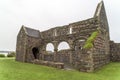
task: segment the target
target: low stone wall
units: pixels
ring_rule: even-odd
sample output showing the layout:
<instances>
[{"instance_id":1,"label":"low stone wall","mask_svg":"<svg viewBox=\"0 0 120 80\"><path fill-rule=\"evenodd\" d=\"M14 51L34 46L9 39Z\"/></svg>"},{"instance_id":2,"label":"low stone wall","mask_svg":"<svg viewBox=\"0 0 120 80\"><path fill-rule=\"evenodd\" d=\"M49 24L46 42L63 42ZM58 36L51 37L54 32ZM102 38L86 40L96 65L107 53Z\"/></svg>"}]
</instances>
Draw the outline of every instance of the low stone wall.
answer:
<instances>
[{"instance_id":1,"label":"low stone wall","mask_svg":"<svg viewBox=\"0 0 120 80\"><path fill-rule=\"evenodd\" d=\"M48 66L57 68L62 69L64 69L64 63L57 62L47 61L39 60L35 60L31 62L34 64L38 64Z\"/></svg>"},{"instance_id":2,"label":"low stone wall","mask_svg":"<svg viewBox=\"0 0 120 80\"><path fill-rule=\"evenodd\" d=\"M52 67L57 66L58 67L59 65L59 67L63 65L60 63L64 63L64 67L65 66L79 70L80 71L89 72L93 71L91 70L92 68L92 60L91 53L87 52L87 50L79 50L75 51L69 50L64 50L60 51L56 53L43 54L43 59L41 63L41 60L33 62L33 63L38 64L42 64L48 66L54 66Z\"/></svg>"},{"instance_id":3,"label":"low stone wall","mask_svg":"<svg viewBox=\"0 0 120 80\"><path fill-rule=\"evenodd\" d=\"M54 53L49 53L51 54L43 54L44 60L47 61L54 61Z\"/></svg>"},{"instance_id":4,"label":"low stone wall","mask_svg":"<svg viewBox=\"0 0 120 80\"><path fill-rule=\"evenodd\" d=\"M59 62L70 63L71 55L71 51L69 50L62 50L64 51L59 51L56 55L56 61Z\"/></svg>"},{"instance_id":5,"label":"low stone wall","mask_svg":"<svg viewBox=\"0 0 120 80\"><path fill-rule=\"evenodd\" d=\"M70 59L72 59L71 56L72 58L72 54L71 50L64 50L60 51L56 53L52 53L42 54L44 58L43 59L43 60L48 61L62 62L66 63L70 63Z\"/></svg>"},{"instance_id":6,"label":"low stone wall","mask_svg":"<svg viewBox=\"0 0 120 80\"><path fill-rule=\"evenodd\" d=\"M112 41L110 41L110 57L111 61L116 61L114 62L120 61L120 43L115 43Z\"/></svg>"}]
</instances>

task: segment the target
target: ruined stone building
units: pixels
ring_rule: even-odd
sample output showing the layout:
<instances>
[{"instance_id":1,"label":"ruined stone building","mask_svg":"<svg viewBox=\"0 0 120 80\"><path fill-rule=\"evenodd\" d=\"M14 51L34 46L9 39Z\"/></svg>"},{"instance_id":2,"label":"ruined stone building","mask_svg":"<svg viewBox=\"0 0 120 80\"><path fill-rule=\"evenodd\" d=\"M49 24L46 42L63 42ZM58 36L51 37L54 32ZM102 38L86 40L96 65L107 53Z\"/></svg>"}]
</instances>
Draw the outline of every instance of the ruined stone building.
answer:
<instances>
[{"instance_id":1,"label":"ruined stone building","mask_svg":"<svg viewBox=\"0 0 120 80\"><path fill-rule=\"evenodd\" d=\"M20 31L19 32L17 37L16 54L16 60L19 61L24 62L33 63L50 66L59 68L63 68L68 67L76 69L80 71L89 72L91 72L110 62L111 61L120 61L120 44L110 41L109 32L109 28L105 10L103 1L98 4L97 8L93 17L89 19L77 22L71 23L67 25L59 27L57 27L41 32L38 30L33 29L23 26L22 26ZM63 41L68 43L70 48L71 49L62 50L58 51L58 47L61 42L63 42ZM54 47L54 52L52 52L46 51L46 47L48 43L52 43Z\"/></svg>"}]
</instances>

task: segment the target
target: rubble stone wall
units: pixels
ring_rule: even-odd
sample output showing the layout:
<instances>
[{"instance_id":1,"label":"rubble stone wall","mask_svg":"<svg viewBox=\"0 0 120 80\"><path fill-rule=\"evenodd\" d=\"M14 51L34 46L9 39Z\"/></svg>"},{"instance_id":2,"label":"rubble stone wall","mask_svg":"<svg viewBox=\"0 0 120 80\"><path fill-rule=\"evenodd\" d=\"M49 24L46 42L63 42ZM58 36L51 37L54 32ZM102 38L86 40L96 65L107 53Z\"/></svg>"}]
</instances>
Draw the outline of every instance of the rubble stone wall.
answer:
<instances>
[{"instance_id":1,"label":"rubble stone wall","mask_svg":"<svg viewBox=\"0 0 120 80\"><path fill-rule=\"evenodd\" d=\"M117 62L120 61L120 43L115 43L112 41L110 41L110 54L111 52L110 57L111 61Z\"/></svg>"},{"instance_id":2,"label":"rubble stone wall","mask_svg":"<svg viewBox=\"0 0 120 80\"><path fill-rule=\"evenodd\" d=\"M16 50L17 54L16 55L17 58L15 59L18 61L25 62L25 58L26 50L26 35L22 27L17 37L17 42L16 47L17 45Z\"/></svg>"},{"instance_id":3,"label":"rubble stone wall","mask_svg":"<svg viewBox=\"0 0 120 80\"><path fill-rule=\"evenodd\" d=\"M96 30L98 26L98 22L97 18L90 18L90 19L79 22L73 23L69 25L71 26L73 30L72 29L72 33L77 33L86 34L90 34Z\"/></svg>"},{"instance_id":4,"label":"rubble stone wall","mask_svg":"<svg viewBox=\"0 0 120 80\"><path fill-rule=\"evenodd\" d=\"M99 34L94 41L94 49L92 57L93 55L93 66L94 70L95 70L108 63L109 63L110 59L109 54L110 56L110 53L106 53L106 50L105 45L106 45L104 37L102 34ZM109 47L109 46L108 45L108 47Z\"/></svg>"},{"instance_id":5,"label":"rubble stone wall","mask_svg":"<svg viewBox=\"0 0 120 80\"><path fill-rule=\"evenodd\" d=\"M40 47L40 42L41 42L39 38L38 38L27 36L26 39L27 37L26 45L27 43L26 48L26 53L25 57L27 58L25 58L26 60L24 61L28 62L32 62L30 61L34 60L34 56L32 50L33 48L37 48L39 51L38 57L39 57L40 51L41 50Z\"/></svg>"},{"instance_id":6,"label":"rubble stone wall","mask_svg":"<svg viewBox=\"0 0 120 80\"><path fill-rule=\"evenodd\" d=\"M50 29L46 31L44 31L40 33L43 39L55 38L53 37L57 38L59 36L60 37L61 36L68 35L68 36L73 34L74 35L78 33L80 34L78 35L84 35L85 36L89 35L94 31L96 30L98 26L98 22L97 18L90 18L90 19L78 22L72 23L68 25L58 27ZM70 33L70 32L70 27L72 31L72 33Z\"/></svg>"}]
</instances>

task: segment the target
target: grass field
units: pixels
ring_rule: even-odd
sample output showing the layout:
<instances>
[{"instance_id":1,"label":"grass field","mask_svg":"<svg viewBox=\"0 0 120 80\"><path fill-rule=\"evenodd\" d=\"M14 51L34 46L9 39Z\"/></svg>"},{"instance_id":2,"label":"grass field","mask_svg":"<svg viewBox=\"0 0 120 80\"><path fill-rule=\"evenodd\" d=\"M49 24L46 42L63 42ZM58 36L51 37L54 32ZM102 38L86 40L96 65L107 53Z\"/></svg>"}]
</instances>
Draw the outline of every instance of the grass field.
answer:
<instances>
[{"instance_id":1,"label":"grass field","mask_svg":"<svg viewBox=\"0 0 120 80\"><path fill-rule=\"evenodd\" d=\"M0 80L120 80L120 63L111 63L105 66L99 70L93 73L86 73L73 70L71 71L62 70L49 67L38 65L37 65L26 63L17 62L13 59L9 59L11 58L7 59L3 58L4 59L0 59Z\"/></svg>"}]
</instances>

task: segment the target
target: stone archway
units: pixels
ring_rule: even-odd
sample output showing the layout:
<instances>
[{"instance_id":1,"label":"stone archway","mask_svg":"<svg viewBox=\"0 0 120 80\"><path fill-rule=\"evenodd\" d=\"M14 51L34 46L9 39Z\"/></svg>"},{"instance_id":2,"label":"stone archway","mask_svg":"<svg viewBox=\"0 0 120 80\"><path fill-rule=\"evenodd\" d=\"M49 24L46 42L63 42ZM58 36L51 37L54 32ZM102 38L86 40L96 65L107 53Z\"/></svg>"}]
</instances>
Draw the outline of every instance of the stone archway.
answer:
<instances>
[{"instance_id":1,"label":"stone archway","mask_svg":"<svg viewBox=\"0 0 120 80\"><path fill-rule=\"evenodd\" d=\"M37 47L33 47L32 50L32 54L33 52L34 59L38 59L39 58L38 54L39 56L39 49Z\"/></svg>"}]
</instances>

